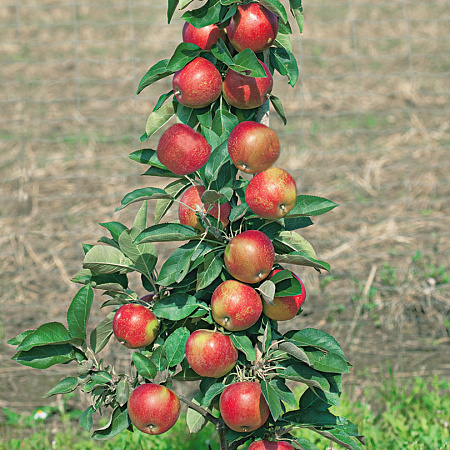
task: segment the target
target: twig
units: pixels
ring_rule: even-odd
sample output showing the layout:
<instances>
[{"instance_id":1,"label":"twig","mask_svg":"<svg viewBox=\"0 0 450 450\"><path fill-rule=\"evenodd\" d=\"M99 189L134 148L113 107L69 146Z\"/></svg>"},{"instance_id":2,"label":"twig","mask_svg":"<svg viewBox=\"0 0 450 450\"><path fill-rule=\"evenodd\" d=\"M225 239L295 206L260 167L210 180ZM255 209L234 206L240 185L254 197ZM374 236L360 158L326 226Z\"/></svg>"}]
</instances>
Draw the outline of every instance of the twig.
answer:
<instances>
[{"instance_id":1,"label":"twig","mask_svg":"<svg viewBox=\"0 0 450 450\"><path fill-rule=\"evenodd\" d=\"M179 399L184 403L190 408L194 410L200 414L204 417L209 421L213 423L216 427L217 428L219 421L219 420L206 410L199 405L196 404L184 397L180 395L178 395Z\"/></svg>"}]
</instances>

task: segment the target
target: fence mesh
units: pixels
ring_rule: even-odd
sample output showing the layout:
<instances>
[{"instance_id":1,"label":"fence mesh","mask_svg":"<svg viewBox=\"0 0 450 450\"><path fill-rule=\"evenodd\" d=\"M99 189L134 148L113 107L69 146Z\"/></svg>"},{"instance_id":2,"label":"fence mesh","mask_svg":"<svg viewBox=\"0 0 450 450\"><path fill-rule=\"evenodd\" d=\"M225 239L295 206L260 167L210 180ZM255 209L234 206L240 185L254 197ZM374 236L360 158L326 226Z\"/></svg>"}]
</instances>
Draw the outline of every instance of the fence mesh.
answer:
<instances>
[{"instance_id":1,"label":"fence mesh","mask_svg":"<svg viewBox=\"0 0 450 450\"><path fill-rule=\"evenodd\" d=\"M367 366L371 374L379 373L389 361L399 373L450 373L449 318L450 180L449 124L450 66L450 1L376 0L318 0L304 3L305 25L303 36L293 38L293 52L299 60L300 81L293 90L284 78L275 77L274 94L281 98L288 118L287 127L272 112L271 125L279 135L283 151L277 164L289 170L297 181L299 192L324 196L341 204L339 208L314 220L315 226L300 231L313 244L320 259L331 262L332 274L316 274L312 269L294 268L305 281L309 298L297 325L319 327L337 336L358 370ZM0 224L0 347L0 378L5 387L0 394L0 406L24 406L35 403L57 378L11 364L12 348L5 343L11 336L50 320L64 321L65 312L77 287L68 280L80 269L82 258L81 242L95 243L104 233L97 223L115 220L130 223L136 211L132 208L113 214L123 195L138 187L160 182L139 176L143 169L128 159L128 154L137 148L147 117L160 94L170 90L170 79L161 80L138 96L134 94L140 78L153 63L170 56L181 39L181 13L167 26L165 2L53 0L3 1L0 7ZM111 345L104 351L119 363L128 353ZM91 320L94 325L105 313L96 308ZM144 144L155 149L159 134ZM159 247L163 259L174 247ZM68 373L64 366L51 373Z\"/></svg>"}]
</instances>

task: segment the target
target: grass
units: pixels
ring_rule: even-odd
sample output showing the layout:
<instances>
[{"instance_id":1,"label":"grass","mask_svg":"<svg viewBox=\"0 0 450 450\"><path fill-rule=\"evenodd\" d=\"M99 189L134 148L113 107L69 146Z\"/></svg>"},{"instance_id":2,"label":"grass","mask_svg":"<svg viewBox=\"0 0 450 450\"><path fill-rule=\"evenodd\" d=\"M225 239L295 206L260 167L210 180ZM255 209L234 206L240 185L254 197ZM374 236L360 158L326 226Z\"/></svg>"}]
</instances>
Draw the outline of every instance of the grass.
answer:
<instances>
[{"instance_id":1,"label":"grass","mask_svg":"<svg viewBox=\"0 0 450 450\"><path fill-rule=\"evenodd\" d=\"M366 436L366 448L381 450L433 450L450 448L449 412L450 408L450 381L435 377L430 380L415 378L407 382L395 380L391 371L391 377L378 388L368 388L360 392L355 400L355 391L344 392L340 407L333 407L333 414L344 416L359 426L359 431ZM210 424L198 434L190 435L185 424L184 418L180 419L172 430L161 436L148 436L139 432L125 433L105 442L91 440L88 433L81 429L75 421L81 411L61 412L56 407L41 408L48 418L39 418L36 410L30 413L18 414L8 409L3 409L4 421L0 423L0 450L27 449L47 449L51 448L80 450L102 448L110 450L128 448L150 450L167 450L175 448L186 450L197 450L208 449L209 444L213 450L219 450L214 428ZM309 439L321 450L328 448L329 442L310 430L298 430L296 436Z\"/></svg>"}]
</instances>

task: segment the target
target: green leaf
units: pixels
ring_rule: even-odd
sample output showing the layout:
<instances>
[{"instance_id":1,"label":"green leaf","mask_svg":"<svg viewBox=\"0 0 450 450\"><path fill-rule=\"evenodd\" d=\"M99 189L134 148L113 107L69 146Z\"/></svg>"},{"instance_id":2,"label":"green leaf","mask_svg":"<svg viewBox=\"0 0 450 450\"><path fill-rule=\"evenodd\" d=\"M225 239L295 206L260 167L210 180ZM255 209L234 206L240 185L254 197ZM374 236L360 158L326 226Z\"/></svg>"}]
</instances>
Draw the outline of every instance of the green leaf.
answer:
<instances>
[{"instance_id":1,"label":"green leaf","mask_svg":"<svg viewBox=\"0 0 450 450\"><path fill-rule=\"evenodd\" d=\"M137 371L143 378L151 380L155 378L157 374L157 368L155 364L148 358L141 353L137 352L133 352L132 359L134 364Z\"/></svg>"},{"instance_id":2,"label":"green leaf","mask_svg":"<svg viewBox=\"0 0 450 450\"><path fill-rule=\"evenodd\" d=\"M152 166L146 170L142 175L145 176L153 176L165 178L169 177L170 178L181 178L181 176L177 175L174 174L167 169L160 168L155 166Z\"/></svg>"},{"instance_id":3,"label":"green leaf","mask_svg":"<svg viewBox=\"0 0 450 450\"><path fill-rule=\"evenodd\" d=\"M177 47L167 66L167 69L175 72L182 69L190 62L198 56L203 50L195 44L185 42L181 42Z\"/></svg>"},{"instance_id":4,"label":"green leaf","mask_svg":"<svg viewBox=\"0 0 450 450\"><path fill-rule=\"evenodd\" d=\"M126 404L129 398L130 392L130 388L129 383L125 380L127 379L121 379L118 383L116 389L116 399L120 406L122 406Z\"/></svg>"},{"instance_id":5,"label":"green leaf","mask_svg":"<svg viewBox=\"0 0 450 450\"><path fill-rule=\"evenodd\" d=\"M89 406L81 415L79 418L79 425L85 430L89 432L92 428L93 424L93 421L92 416L95 411L93 407L94 406Z\"/></svg>"},{"instance_id":6,"label":"green leaf","mask_svg":"<svg viewBox=\"0 0 450 450\"><path fill-rule=\"evenodd\" d=\"M99 372L92 373L88 382L84 385L83 390L83 391L87 393L93 391L94 388L98 386L102 386L109 385L112 383L113 379L110 373L105 371L97 371Z\"/></svg>"},{"instance_id":7,"label":"green leaf","mask_svg":"<svg viewBox=\"0 0 450 450\"><path fill-rule=\"evenodd\" d=\"M213 400L219 395L223 392L226 387L227 386L222 383L215 383L210 386L209 387L206 391L201 402L201 406L205 408L209 407Z\"/></svg>"},{"instance_id":8,"label":"green leaf","mask_svg":"<svg viewBox=\"0 0 450 450\"><path fill-rule=\"evenodd\" d=\"M269 98L271 103L278 115L281 119L282 120L284 125L288 124L287 123L287 120L284 111L281 101L279 98L271 94L270 94Z\"/></svg>"},{"instance_id":9,"label":"green leaf","mask_svg":"<svg viewBox=\"0 0 450 450\"><path fill-rule=\"evenodd\" d=\"M173 367L180 363L184 359L186 342L190 335L189 329L182 327L177 329L171 334L167 338L163 345L165 354L167 359L168 367Z\"/></svg>"},{"instance_id":10,"label":"green leaf","mask_svg":"<svg viewBox=\"0 0 450 450\"><path fill-rule=\"evenodd\" d=\"M98 289L109 290L113 287L118 292L124 292L128 285L128 280L126 274L114 273L106 275L98 275L94 273L88 269L82 269L70 280L77 283L85 284L90 284L92 288Z\"/></svg>"},{"instance_id":11,"label":"green leaf","mask_svg":"<svg viewBox=\"0 0 450 450\"><path fill-rule=\"evenodd\" d=\"M292 342L293 342L298 346L306 347L305 346L315 347L326 352L330 352L340 356L345 359L345 356L343 351L336 339L324 331L312 328L306 328L298 331L293 330L286 333L285 336Z\"/></svg>"},{"instance_id":12,"label":"green leaf","mask_svg":"<svg viewBox=\"0 0 450 450\"><path fill-rule=\"evenodd\" d=\"M157 368L158 371L163 371L167 369L168 367L167 360L163 346L158 346L153 352L150 358Z\"/></svg>"},{"instance_id":13,"label":"green leaf","mask_svg":"<svg viewBox=\"0 0 450 450\"><path fill-rule=\"evenodd\" d=\"M194 296L180 293L176 293L166 297L164 297L153 306L153 312L159 319L168 319L174 321L182 320L194 312L198 308L197 300Z\"/></svg>"},{"instance_id":14,"label":"green leaf","mask_svg":"<svg viewBox=\"0 0 450 450\"><path fill-rule=\"evenodd\" d=\"M7 341L8 344L13 345L20 345L27 336L35 332L35 330L27 330L23 332Z\"/></svg>"},{"instance_id":15,"label":"green leaf","mask_svg":"<svg viewBox=\"0 0 450 450\"><path fill-rule=\"evenodd\" d=\"M190 184L189 180L185 179L179 179L181 180L176 180L168 184L164 189L170 196L174 199L177 198L186 187L186 186ZM172 199L161 199L157 201L154 211L155 219L155 224L158 224L162 218L167 212L173 203Z\"/></svg>"},{"instance_id":16,"label":"green leaf","mask_svg":"<svg viewBox=\"0 0 450 450\"><path fill-rule=\"evenodd\" d=\"M131 422L129 418L126 405L122 406L118 406L114 409L110 419L107 425L102 428L96 430L92 435L92 439L103 440L108 439L117 435L131 426Z\"/></svg>"},{"instance_id":17,"label":"green leaf","mask_svg":"<svg viewBox=\"0 0 450 450\"><path fill-rule=\"evenodd\" d=\"M292 342L284 341L279 344L279 349L287 353L295 358L300 361L307 364L308 366L312 366L307 355L304 351L293 343Z\"/></svg>"},{"instance_id":18,"label":"green leaf","mask_svg":"<svg viewBox=\"0 0 450 450\"><path fill-rule=\"evenodd\" d=\"M152 199L162 199L160 198L169 199L171 198L163 189L151 187L144 188L140 188L133 191L129 193L124 196L121 202L121 206L115 209L118 211L135 202L147 200Z\"/></svg>"},{"instance_id":19,"label":"green leaf","mask_svg":"<svg viewBox=\"0 0 450 450\"><path fill-rule=\"evenodd\" d=\"M137 229L141 232L147 225L148 203L147 201L144 201L141 206L137 214L133 223L133 229Z\"/></svg>"},{"instance_id":20,"label":"green leaf","mask_svg":"<svg viewBox=\"0 0 450 450\"><path fill-rule=\"evenodd\" d=\"M150 279L152 278L152 273L156 265L157 259L157 250L154 244L149 242L147 243L137 244L133 242L139 234L141 230L134 228L133 229L124 231L119 238L119 245L124 254L132 261L135 269Z\"/></svg>"},{"instance_id":21,"label":"green leaf","mask_svg":"<svg viewBox=\"0 0 450 450\"><path fill-rule=\"evenodd\" d=\"M195 251L195 247L189 251L183 253L183 254L180 258L177 263L176 270L176 275L175 280L178 284L179 283L184 279L189 271L191 264L191 259Z\"/></svg>"},{"instance_id":22,"label":"green leaf","mask_svg":"<svg viewBox=\"0 0 450 450\"><path fill-rule=\"evenodd\" d=\"M306 409L310 408L311 409L327 411L332 405L325 401L321 395L320 398L317 394L317 391L309 388L301 395L299 402L299 409Z\"/></svg>"},{"instance_id":23,"label":"green leaf","mask_svg":"<svg viewBox=\"0 0 450 450\"><path fill-rule=\"evenodd\" d=\"M150 149L140 149L129 154L129 158L133 160L142 164L146 164L148 165L155 166L162 169L169 170L158 160L156 150Z\"/></svg>"},{"instance_id":24,"label":"green leaf","mask_svg":"<svg viewBox=\"0 0 450 450\"><path fill-rule=\"evenodd\" d=\"M155 133L162 127L174 116L175 112L174 106L174 102L169 102L160 107L158 110L153 112L149 115L145 129L145 139L147 139Z\"/></svg>"},{"instance_id":25,"label":"green leaf","mask_svg":"<svg viewBox=\"0 0 450 450\"><path fill-rule=\"evenodd\" d=\"M90 345L94 353L97 354L105 347L113 333L112 327L112 323L115 313L111 311L107 316L90 334Z\"/></svg>"},{"instance_id":26,"label":"green leaf","mask_svg":"<svg viewBox=\"0 0 450 450\"><path fill-rule=\"evenodd\" d=\"M190 433L196 433L202 430L208 421L204 416L192 408L188 408L186 415L186 422L189 429ZM198 391L192 400L193 403L200 406L200 403L203 397L202 391Z\"/></svg>"},{"instance_id":27,"label":"green leaf","mask_svg":"<svg viewBox=\"0 0 450 450\"><path fill-rule=\"evenodd\" d=\"M278 378L273 378L269 383L271 387L281 400L286 403L294 409L297 405L297 401L295 395L286 385L282 380Z\"/></svg>"},{"instance_id":28,"label":"green leaf","mask_svg":"<svg viewBox=\"0 0 450 450\"><path fill-rule=\"evenodd\" d=\"M220 170L227 161L231 161L230 160L226 141L217 148L212 151L209 159L205 166L205 176L209 184L213 181L217 179Z\"/></svg>"},{"instance_id":29,"label":"green leaf","mask_svg":"<svg viewBox=\"0 0 450 450\"><path fill-rule=\"evenodd\" d=\"M44 398L46 398L56 394L63 394L71 392L77 388L78 384L78 379L74 377L67 377L62 380L56 384L53 388L44 395Z\"/></svg>"},{"instance_id":30,"label":"green leaf","mask_svg":"<svg viewBox=\"0 0 450 450\"><path fill-rule=\"evenodd\" d=\"M233 58L226 45L222 39L219 39L218 42L211 47L211 51L214 56L220 61L221 61L229 67L231 67L235 65Z\"/></svg>"},{"instance_id":31,"label":"green leaf","mask_svg":"<svg viewBox=\"0 0 450 450\"><path fill-rule=\"evenodd\" d=\"M356 436L351 436L344 430L337 428L325 431L321 431L322 436L334 442L343 447L348 448L355 450L363 450L364 447ZM357 436L361 438L361 436Z\"/></svg>"},{"instance_id":32,"label":"green leaf","mask_svg":"<svg viewBox=\"0 0 450 450\"><path fill-rule=\"evenodd\" d=\"M253 51L247 48L241 52L237 53L234 57L234 65L231 69L242 74L242 75L254 77L266 77L265 70L260 61L257 57Z\"/></svg>"},{"instance_id":33,"label":"green leaf","mask_svg":"<svg viewBox=\"0 0 450 450\"><path fill-rule=\"evenodd\" d=\"M196 28L201 28L219 22L221 13L222 7L220 0L208 0L205 4L198 8L194 10L185 12L182 16L182 19L192 24Z\"/></svg>"},{"instance_id":34,"label":"green leaf","mask_svg":"<svg viewBox=\"0 0 450 450\"><path fill-rule=\"evenodd\" d=\"M127 229L127 227L121 223L113 221L114 222L100 223L99 225L106 228L110 233L114 241L118 242L117 241L120 235L123 231Z\"/></svg>"},{"instance_id":35,"label":"green leaf","mask_svg":"<svg viewBox=\"0 0 450 450\"><path fill-rule=\"evenodd\" d=\"M313 223L310 217L299 217L293 218L287 217L285 216L284 220L283 218L285 231L291 231L302 228L305 228L309 226L313 225Z\"/></svg>"},{"instance_id":36,"label":"green leaf","mask_svg":"<svg viewBox=\"0 0 450 450\"><path fill-rule=\"evenodd\" d=\"M248 361L252 362L256 360L256 353L252 343L249 337L245 333L239 332L235 332L230 335L231 340L237 349L241 351L245 354Z\"/></svg>"},{"instance_id":37,"label":"green leaf","mask_svg":"<svg viewBox=\"0 0 450 450\"><path fill-rule=\"evenodd\" d=\"M308 426L321 427L332 426L330 427L336 426L337 422L337 417L328 411L309 409L303 410L297 410L285 413L283 416L283 420L288 420L296 424Z\"/></svg>"},{"instance_id":38,"label":"green leaf","mask_svg":"<svg viewBox=\"0 0 450 450\"><path fill-rule=\"evenodd\" d=\"M321 215L333 209L339 205L334 202L323 197L308 195L299 195L297 197L296 204L292 210L284 218L289 218L301 216L316 216Z\"/></svg>"},{"instance_id":39,"label":"green leaf","mask_svg":"<svg viewBox=\"0 0 450 450\"><path fill-rule=\"evenodd\" d=\"M288 22L287 15L287 13L283 5L277 0L260 0L260 3L267 9L272 12L280 18L284 23Z\"/></svg>"},{"instance_id":40,"label":"green leaf","mask_svg":"<svg viewBox=\"0 0 450 450\"><path fill-rule=\"evenodd\" d=\"M34 332L27 335L19 345L17 348L18 351L27 351L34 347L50 344L62 344L71 342L72 338L64 325L58 322L49 322L51 323L46 323L37 328Z\"/></svg>"},{"instance_id":41,"label":"green leaf","mask_svg":"<svg viewBox=\"0 0 450 450\"><path fill-rule=\"evenodd\" d=\"M279 395L273 388L266 380L261 380L261 391L269 406L270 411L274 421L276 421L280 417L282 413L282 409Z\"/></svg>"},{"instance_id":42,"label":"green leaf","mask_svg":"<svg viewBox=\"0 0 450 450\"><path fill-rule=\"evenodd\" d=\"M272 280L266 280L257 288L256 288L260 293L265 302L270 305L274 305L274 299L276 287Z\"/></svg>"},{"instance_id":43,"label":"green leaf","mask_svg":"<svg viewBox=\"0 0 450 450\"><path fill-rule=\"evenodd\" d=\"M168 76L173 74L174 72L167 70L167 65L170 59L165 59L158 62L149 69L143 77L140 82L136 93L139 94L143 89L157 81Z\"/></svg>"},{"instance_id":44,"label":"green leaf","mask_svg":"<svg viewBox=\"0 0 450 450\"><path fill-rule=\"evenodd\" d=\"M232 208L229 218L230 222L234 222L242 218L249 209L247 204L245 203L241 203L241 204Z\"/></svg>"},{"instance_id":45,"label":"green leaf","mask_svg":"<svg viewBox=\"0 0 450 450\"><path fill-rule=\"evenodd\" d=\"M300 251L308 255L310 258L317 259L317 256L314 249L310 243L298 233L291 231L281 231L276 239L277 241L281 241L288 250L288 252L296 251Z\"/></svg>"},{"instance_id":46,"label":"green leaf","mask_svg":"<svg viewBox=\"0 0 450 450\"><path fill-rule=\"evenodd\" d=\"M192 0L180 0L179 5L179 9L181 10L185 8L194 1Z\"/></svg>"},{"instance_id":47,"label":"green leaf","mask_svg":"<svg viewBox=\"0 0 450 450\"><path fill-rule=\"evenodd\" d=\"M274 43L277 47L283 48L287 50L292 53L293 50L291 40L288 34L284 34L279 31L277 37Z\"/></svg>"},{"instance_id":48,"label":"green leaf","mask_svg":"<svg viewBox=\"0 0 450 450\"><path fill-rule=\"evenodd\" d=\"M173 94L173 90L171 90L166 93L162 94L159 98L155 106L152 111L153 112L158 110Z\"/></svg>"},{"instance_id":49,"label":"green leaf","mask_svg":"<svg viewBox=\"0 0 450 450\"><path fill-rule=\"evenodd\" d=\"M310 361L313 368L322 372L335 373L347 373L350 371L350 367L345 358L344 357L333 352L324 353L321 351L306 351Z\"/></svg>"},{"instance_id":50,"label":"green leaf","mask_svg":"<svg viewBox=\"0 0 450 450\"><path fill-rule=\"evenodd\" d=\"M141 232L136 239L135 243L156 242L164 242L183 241L198 237L198 232L193 228L182 224L172 223L166 223L162 224L157 224L146 229Z\"/></svg>"},{"instance_id":51,"label":"green leaf","mask_svg":"<svg viewBox=\"0 0 450 450\"><path fill-rule=\"evenodd\" d=\"M69 362L75 359L75 350L73 346L69 344L56 344L52 345L43 345L36 347L34 347L27 351L20 351L13 356L11 359L23 365L39 369L46 369L55 364L61 364Z\"/></svg>"},{"instance_id":52,"label":"green leaf","mask_svg":"<svg viewBox=\"0 0 450 450\"><path fill-rule=\"evenodd\" d=\"M179 3L179 0L168 0L167 19L169 24L171 22L172 18L177 7Z\"/></svg>"},{"instance_id":53,"label":"green leaf","mask_svg":"<svg viewBox=\"0 0 450 450\"><path fill-rule=\"evenodd\" d=\"M210 285L211 283L219 277L222 271L223 264L223 260L220 254L209 253L207 254L203 263L202 270L198 270L197 275L197 281L196 290L198 291L203 289Z\"/></svg>"},{"instance_id":54,"label":"green leaf","mask_svg":"<svg viewBox=\"0 0 450 450\"><path fill-rule=\"evenodd\" d=\"M215 113L214 118L212 124L212 131L222 138L228 138L228 136L231 131L239 122L238 118L223 108L219 108Z\"/></svg>"},{"instance_id":55,"label":"green leaf","mask_svg":"<svg viewBox=\"0 0 450 450\"><path fill-rule=\"evenodd\" d=\"M301 382L311 387L321 389L325 391L330 391L330 383L324 375L308 366L305 364L299 362L295 362L287 360L278 363L285 368L278 370L279 377L286 379Z\"/></svg>"},{"instance_id":56,"label":"green leaf","mask_svg":"<svg viewBox=\"0 0 450 450\"><path fill-rule=\"evenodd\" d=\"M272 65L280 74L284 76L288 76L289 80L289 84L294 87L298 80L299 76L299 71L297 63L295 58L293 54L288 50L284 48L272 47L270 49L270 61Z\"/></svg>"},{"instance_id":57,"label":"green leaf","mask_svg":"<svg viewBox=\"0 0 450 450\"><path fill-rule=\"evenodd\" d=\"M79 338L85 341L86 339L86 327L90 311L94 296L92 286L88 285L81 288L74 297L67 312L67 321L70 335L74 338Z\"/></svg>"},{"instance_id":58,"label":"green leaf","mask_svg":"<svg viewBox=\"0 0 450 450\"><path fill-rule=\"evenodd\" d=\"M117 272L122 274L134 271L133 263L129 258L125 256L123 252L116 248L103 245L96 245L91 248L85 256L83 263L83 268L91 270L98 274L111 274Z\"/></svg>"},{"instance_id":59,"label":"green leaf","mask_svg":"<svg viewBox=\"0 0 450 450\"><path fill-rule=\"evenodd\" d=\"M303 32L304 24L304 19L303 10L301 6L299 7L294 6L295 3L297 3L297 0L290 0L291 7L291 11L296 21L299 28L300 34Z\"/></svg>"},{"instance_id":60,"label":"green leaf","mask_svg":"<svg viewBox=\"0 0 450 450\"><path fill-rule=\"evenodd\" d=\"M282 255L275 255L275 262L280 263L287 263L292 264L312 267L318 270L325 270L330 272L330 268L329 264L323 261L320 261L310 257L310 256L303 252L297 251Z\"/></svg>"}]
</instances>

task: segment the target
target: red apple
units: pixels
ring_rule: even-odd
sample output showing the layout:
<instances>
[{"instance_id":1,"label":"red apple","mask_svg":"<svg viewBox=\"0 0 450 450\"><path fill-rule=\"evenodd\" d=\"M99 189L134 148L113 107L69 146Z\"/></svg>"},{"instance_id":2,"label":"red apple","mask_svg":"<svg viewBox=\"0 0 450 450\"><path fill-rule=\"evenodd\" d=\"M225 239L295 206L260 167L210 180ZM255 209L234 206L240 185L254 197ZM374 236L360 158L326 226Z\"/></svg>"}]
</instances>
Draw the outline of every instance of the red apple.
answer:
<instances>
[{"instance_id":1,"label":"red apple","mask_svg":"<svg viewBox=\"0 0 450 450\"><path fill-rule=\"evenodd\" d=\"M248 450L294 450L294 448L289 442L285 441L277 441L261 440L257 440L259 441L254 441L248 448Z\"/></svg>"},{"instance_id":2,"label":"red apple","mask_svg":"<svg viewBox=\"0 0 450 450\"><path fill-rule=\"evenodd\" d=\"M267 77L252 77L243 75L230 69L228 70L223 83L223 95L226 101L231 105L240 109L250 109L258 107L266 102L272 90L273 84L273 79L271 74L266 65L262 63Z\"/></svg>"},{"instance_id":3,"label":"red apple","mask_svg":"<svg viewBox=\"0 0 450 450\"><path fill-rule=\"evenodd\" d=\"M206 164L211 153L211 148L206 139L200 134L187 125L178 123L168 128L160 138L157 149L157 156L160 162L168 168L172 172L178 175L186 175L196 171Z\"/></svg>"},{"instance_id":4,"label":"red apple","mask_svg":"<svg viewBox=\"0 0 450 450\"><path fill-rule=\"evenodd\" d=\"M201 231L204 231L204 229L195 213L197 206L201 207L204 212L208 211L208 214L217 219L219 218L219 206L216 202L210 210L210 204L203 204L201 201L201 196L206 190L206 188L202 186L192 186L185 191L181 197L178 212L180 223L190 226ZM227 226L229 222L229 215L232 208L228 201L220 206L220 221L223 227Z\"/></svg>"},{"instance_id":5,"label":"red apple","mask_svg":"<svg viewBox=\"0 0 450 450\"><path fill-rule=\"evenodd\" d=\"M254 176L247 186L245 193L246 202L252 212L265 219L278 219L283 217L295 206L297 198L297 194L295 181L289 173L282 169L272 167Z\"/></svg>"},{"instance_id":6,"label":"red apple","mask_svg":"<svg viewBox=\"0 0 450 450\"><path fill-rule=\"evenodd\" d=\"M295 317L306 298L306 292L305 287L301 279L297 275L292 272L293 276L300 282L301 287L301 291L298 295L279 297L275 297L273 301L274 305L270 305L264 301L263 304L263 311L266 316L277 321L284 321L289 320ZM269 275L269 279L273 277L277 273L281 271L281 269L276 269Z\"/></svg>"},{"instance_id":7,"label":"red apple","mask_svg":"<svg viewBox=\"0 0 450 450\"><path fill-rule=\"evenodd\" d=\"M234 48L239 52L248 48L257 53L267 49L273 44L278 32L278 17L273 13L258 3L250 3L237 6L237 11L231 20L227 28L227 34L230 41Z\"/></svg>"},{"instance_id":8,"label":"red apple","mask_svg":"<svg viewBox=\"0 0 450 450\"><path fill-rule=\"evenodd\" d=\"M248 230L239 234L232 238L225 248L224 257L225 265L228 271L233 277L242 282L251 284L259 282L266 278L270 274L274 262L275 254L274 248L272 242L268 236L262 232L257 230Z\"/></svg>"},{"instance_id":9,"label":"red apple","mask_svg":"<svg viewBox=\"0 0 450 450\"><path fill-rule=\"evenodd\" d=\"M202 108L207 106L214 102L220 95L222 90L222 78L216 66L208 60L201 57L197 57L186 65L183 69L175 72L172 83L174 94L179 103L190 108Z\"/></svg>"},{"instance_id":10,"label":"red apple","mask_svg":"<svg viewBox=\"0 0 450 450\"><path fill-rule=\"evenodd\" d=\"M212 45L216 44L219 38L225 41L226 37L225 29L219 29L217 25L213 24L203 27L197 28L188 22L185 22L182 32L182 36L183 42L191 43L196 45L204 50L211 50Z\"/></svg>"},{"instance_id":11,"label":"red apple","mask_svg":"<svg viewBox=\"0 0 450 450\"><path fill-rule=\"evenodd\" d=\"M228 144L228 151L233 164L242 171L251 174L264 171L270 167L278 159L280 146L277 134L270 128L260 123L252 121L243 121L234 127L229 135Z\"/></svg>"},{"instance_id":12,"label":"red apple","mask_svg":"<svg viewBox=\"0 0 450 450\"><path fill-rule=\"evenodd\" d=\"M189 337L186 344L185 351L187 360L192 369L199 375L203 377L218 378L228 373L236 364L238 357L238 353L234 345L231 340L230 336L211 330L200 329L193 332Z\"/></svg>"},{"instance_id":13,"label":"red apple","mask_svg":"<svg viewBox=\"0 0 450 450\"><path fill-rule=\"evenodd\" d=\"M154 435L159 435L169 430L176 422L180 414L180 401L177 395L171 390L161 385L148 383L140 385L132 391L128 401L127 408L130 419L134 426L141 431L147 434Z\"/></svg>"},{"instance_id":14,"label":"red apple","mask_svg":"<svg viewBox=\"0 0 450 450\"><path fill-rule=\"evenodd\" d=\"M263 426L269 417L270 413L269 407L262 393L261 388L259 383L250 381L244 381L231 384L225 388L220 397L219 404L219 409L222 417L227 426L233 430L239 432L247 432L255 430Z\"/></svg>"},{"instance_id":15,"label":"red apple","mask_svg":"<svg viewBox=\"0 0 450 450\"><path fill-rule=\"evenodd\" d=\"M256 323L262 312L262 302L260 297L256 291L248 285L234 280L228 280L221 283L214 291L211 300L211 306L212 316L214 320L228 330L233 331L238 331L247 329Z\"/></svg>"},{"instance_id":16,"label":"red apple","mask_svg":"<svg viewBox=\"0 0 450 450\"><path fill-rule=\"evenodd\" d=\"M116 339L126 347L132 349L142 348L152 343L157 337L159 327L159 323L154 313L142 305L138 304L129 303L120 307L114 315L112 326Z\"/></svg>"}]
</instances>

